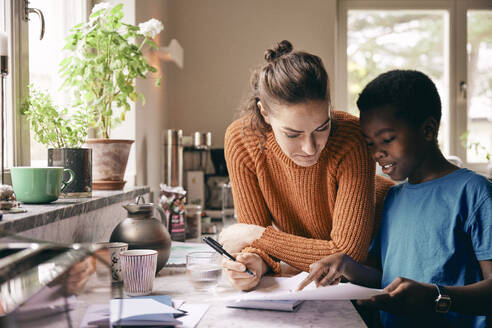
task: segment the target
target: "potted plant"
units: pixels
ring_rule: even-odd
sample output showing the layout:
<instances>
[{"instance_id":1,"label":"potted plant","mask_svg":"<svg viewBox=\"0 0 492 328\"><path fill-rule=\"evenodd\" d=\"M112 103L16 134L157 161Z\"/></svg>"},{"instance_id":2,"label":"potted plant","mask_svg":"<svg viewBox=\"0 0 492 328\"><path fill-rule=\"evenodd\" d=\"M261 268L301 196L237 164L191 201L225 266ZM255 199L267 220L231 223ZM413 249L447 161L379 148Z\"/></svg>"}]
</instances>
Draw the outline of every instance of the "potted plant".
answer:
<instances>
[{"instance_id":1,"label":"potted plant","mask_svg":"<svg viewBox=\"0 0 492 328\"><path fill-rule=\"evenodd\" d=\"M87 136L87 127L90 117L87 112L78 110L70 111L66 108L61 109L54 104L50 96L46 92L36 89L32 84L29 88L29 95L23 104L20 112L27 117L30 123L30 127L36 141L48 147L48 166L61 166L72 170L75 174L75 180L65 188L63 193L65 197L90 197L92 192L92 153L91 149L81 147L85 141Z\"/></svg>"},{"instance_id":2,"label":"potted plant","mask_svg":"<svg viewBox=\"0 0 492 328\"><path fill-rule=\"evenodd\" d=\"M155 68L149 65L142 51L144 47L158 48L152 39L163 29L162 23L157 20L152 19L136 26L122 22L123 15L122 4L113 6L107 3L101 3L94 6L88 22L76 25L72 29L64 49L70 53L62 62L60 71L64 80L62 87L70 90L75 101L74 106L84 108L91 116L90 126L97 130L98 139L90 139L86 142L93 150L93 183L94 189L122 189L125 183L123 179L130 149L133 140L122 140L110 139L112 128L125 120L125 115L130 109L130 103L135 102L139 99L144 102L143 94L136 92L135 81L137 77L145 78L149 72L156 72ZM160 85L160 79L156 79L156 85Z\"/></svg>"}]
</instances>

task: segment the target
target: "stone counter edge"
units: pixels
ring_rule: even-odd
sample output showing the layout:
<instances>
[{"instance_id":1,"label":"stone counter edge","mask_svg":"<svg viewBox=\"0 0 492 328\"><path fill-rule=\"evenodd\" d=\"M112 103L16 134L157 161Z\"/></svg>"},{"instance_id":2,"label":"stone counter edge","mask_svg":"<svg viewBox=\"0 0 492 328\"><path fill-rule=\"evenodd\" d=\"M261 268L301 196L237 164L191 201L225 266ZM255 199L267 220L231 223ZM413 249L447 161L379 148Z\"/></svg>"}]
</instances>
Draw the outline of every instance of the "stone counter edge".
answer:
<instances>
[{"instance_id":1,"label":"stone counter edge","mask_svg":"<svg viewBox=\"0 0 492 328\"><path fill-rule=\"evenodd\" d=\"M49 204L23 204L22 207L28 210L24 213L10 214L4 213L2 221L0 221L0 237L6 237L11 233L15 234L21 232L86 213L117 203L125 201L133 202L137 196L149 194L151 189L147 186L139 186L118 191L92 191L92 198L67 198L61 199ZM150 200L146 199L147 203Z\"/></svg>"}]
</instances>

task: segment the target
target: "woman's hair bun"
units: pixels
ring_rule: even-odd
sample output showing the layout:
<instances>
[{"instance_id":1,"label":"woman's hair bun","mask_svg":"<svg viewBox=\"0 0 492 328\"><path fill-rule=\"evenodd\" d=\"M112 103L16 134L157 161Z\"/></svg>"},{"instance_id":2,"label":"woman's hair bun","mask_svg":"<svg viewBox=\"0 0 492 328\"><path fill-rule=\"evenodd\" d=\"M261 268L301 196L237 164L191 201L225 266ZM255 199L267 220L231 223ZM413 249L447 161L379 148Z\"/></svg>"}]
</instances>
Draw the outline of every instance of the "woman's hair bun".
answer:
<instances>
[{"instance_id":1,"label":"woman's hair bun","mask_svg":"<svg viewBox=\"0 0 492 328\"><path fill-rule=\"evenodd\" d=\"M280 57L291 52L293 48L292 44L288 41L284 40L277 44L277 46L273 49L268 49L265 53L265 57L266 61L271 62Z\"/></svg>"}]
</instances>

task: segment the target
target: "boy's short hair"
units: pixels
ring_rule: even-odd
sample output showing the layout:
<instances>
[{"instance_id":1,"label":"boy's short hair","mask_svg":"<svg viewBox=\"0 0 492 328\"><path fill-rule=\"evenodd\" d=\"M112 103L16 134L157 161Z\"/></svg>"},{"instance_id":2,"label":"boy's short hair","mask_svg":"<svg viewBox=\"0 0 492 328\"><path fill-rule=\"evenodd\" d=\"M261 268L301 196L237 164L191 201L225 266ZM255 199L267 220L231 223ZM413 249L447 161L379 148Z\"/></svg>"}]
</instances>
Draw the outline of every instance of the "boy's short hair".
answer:
<instances>
[{"instance_id":1,"label":"boy's short hair","mask_svg":"<svg viewBox=\"0 0 492 328\"><path fill-rule=\"evenodd\" d=\"M416 127L418 127L428 118L433 116L439 125L441 117L441 103L439 95L435 85L429 77L421 72L413 70L392 70L385 73L381 74L369 83L362 91L357 101L357 105L361 113L376 108L392 107L395 111L395 115L400 119L404 120Z\"/></svg>"}]
</instances>

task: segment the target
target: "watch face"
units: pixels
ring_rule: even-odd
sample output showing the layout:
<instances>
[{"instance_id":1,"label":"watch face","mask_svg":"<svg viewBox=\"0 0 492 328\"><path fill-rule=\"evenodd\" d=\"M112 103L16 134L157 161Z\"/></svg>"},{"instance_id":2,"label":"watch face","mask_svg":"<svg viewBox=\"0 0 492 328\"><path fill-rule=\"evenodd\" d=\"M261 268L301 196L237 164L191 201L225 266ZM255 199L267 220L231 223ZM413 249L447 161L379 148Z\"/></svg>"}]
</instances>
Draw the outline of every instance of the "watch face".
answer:
<instances>
[{"instance_id":1,"label":"watch face","mask_svg":"<svg viewBox=\"0 0 492 328\"><path fill-rule=\"evenodd\" d=\"M436 312L443 313L447 313L449 310L451 306L451 299L448 297L440 297L436 302Z\"/></svg>"}]
</instances>

